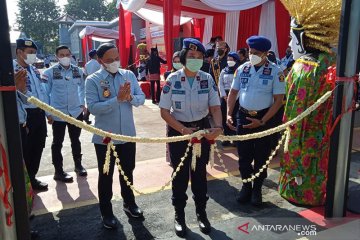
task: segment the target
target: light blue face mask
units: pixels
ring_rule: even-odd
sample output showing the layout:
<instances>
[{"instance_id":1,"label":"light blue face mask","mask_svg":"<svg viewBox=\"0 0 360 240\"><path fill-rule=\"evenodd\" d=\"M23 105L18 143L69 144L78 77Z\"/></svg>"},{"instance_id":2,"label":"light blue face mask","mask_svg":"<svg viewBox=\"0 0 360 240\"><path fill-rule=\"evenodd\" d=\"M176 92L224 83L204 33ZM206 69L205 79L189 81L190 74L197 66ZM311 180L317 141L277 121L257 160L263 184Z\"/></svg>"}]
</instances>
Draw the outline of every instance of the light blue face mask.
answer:
<instances>
[{"instance_id":1,"label":"light blue face mask","mask_svg":"<svg viewBox=\"0 0 360 240\"><path fill-rule=\"evenodd\" d=\"M196 72L200 70L203 64L203 59L186 59L186 67L189 71L194 72Z\"/></svg>"},{"instance_id":2,"label":"light blue face mask","mask_svg":"<svg viewBox=\"0 0 360 240\"><path fill-rule=\"evenodd\" d=\"M182 68L184 66L180 63L173 63L173 66L175 70L178 70Z\"/></svg>"}]
</instances>

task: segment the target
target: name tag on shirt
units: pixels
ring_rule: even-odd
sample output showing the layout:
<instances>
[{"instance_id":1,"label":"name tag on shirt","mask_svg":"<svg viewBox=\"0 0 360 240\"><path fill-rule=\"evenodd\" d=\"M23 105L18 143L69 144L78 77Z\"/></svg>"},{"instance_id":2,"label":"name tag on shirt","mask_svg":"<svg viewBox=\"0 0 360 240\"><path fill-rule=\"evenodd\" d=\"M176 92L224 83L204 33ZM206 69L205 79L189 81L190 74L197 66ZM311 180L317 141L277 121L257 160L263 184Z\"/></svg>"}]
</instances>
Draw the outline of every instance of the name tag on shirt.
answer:
<instances>
[{"instance_id":1,"label":"name tag on shirt","mask_svg":"<svg viewBox=\"0 0 360 240\"><path fill-rule=\"evenodd\" d=\"M241 72L240 77L251 77L251 74L246 73L242 73Z\"/></svg>"},{"instance_id":2,"label":"name tag on shirt","mask_svg":"<svg viewBox=\"0 0 360 240\"><path fill-rule=\"evenodd\" d=\"M172 90L172 94L178 94L185 95L185 90Z\"/></svg>"},{"instance_id":3,"label":"name tag on shirt","mask_svg":"<svg viewBox=\"0 0 360 240\"><path fill-rule=\"evenodd\" d=\"M208 94L209 92L209 90L200 90L199 89L198 94Z\"/></svg>"},{"instance_id":4,"label":"name tag on shirt","mask_svg":"<svg viewBox=\"0 0 360 240\"><path fill-rule=\"evenodd\" d=\"M271 75L260 75L259 78L264 79L272 80L273 78L273 76Z\"/></svg>"}]
</instances>

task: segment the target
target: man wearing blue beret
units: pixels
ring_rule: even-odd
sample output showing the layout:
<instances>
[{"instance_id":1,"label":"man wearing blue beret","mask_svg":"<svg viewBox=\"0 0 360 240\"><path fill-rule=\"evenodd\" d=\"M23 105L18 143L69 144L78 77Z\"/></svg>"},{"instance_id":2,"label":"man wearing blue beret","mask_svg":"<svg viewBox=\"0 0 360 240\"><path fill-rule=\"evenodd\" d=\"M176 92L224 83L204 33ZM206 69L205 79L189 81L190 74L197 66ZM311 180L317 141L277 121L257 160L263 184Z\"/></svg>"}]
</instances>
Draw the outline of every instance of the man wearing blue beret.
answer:
<instances>
[{"instance_id":1,"label":"man wearing blue beret","mask_svg":"<svg viewBox=\"0 0 360 240\"><path fill-rule=\"evenodd\" d=\"M230 52L230 48L228 45L225 41L219 41L216 43L215 56L211 61L210 66L210 73L217 85L219 83L219 79L221 71L227 66L227 57L229 50Z\"/></svg>"},{"instance_id":2,"label":"man wearing blue beret","mask_svg":"<svg viewBox=\"0 0 360 240\"><path fill-rule=\"evenodd\" d=\"M45 146L47 131L45 116L45 112L41 109L27 102L25 97L19 95L20 103L18 106L18 110L22 110L24 116L26 116L20 129L27 134L22 134L23 141L23 155L33 190L43 191L48 189L48 184L40 181L35 177L39 169L42 153ZM23 79L26 83L26 87L22 91L23 94L29 97L33 96L46 103L48 102L44 87L42 86L42 82L39 70L33 65L36 61L37 46L33 40L25 38L16 39L16 59L13 60L13 64L15 75L18 79Z\"/></svg>"},{"instance_id":3,"label":"man wearing blue beret","mask_svg":"<svg viewBox=\"0 0 360 240\"><path fill-rule=\"evenodd\" d=\"M90 51L88 55L89 55L90 59L85 65L85 75L89 76L90 75L95 72L99 70L101 66L97 60L97 53L95 49L94 49Z\"/></svg>"},{"instance_id":4,"label":"man wearing blue beret","mask_svg":"<svg viewBox=\"0 0 360 240\"><path fill-rule=\"evenodd\" d=\"M282 105L282 101L285 93L284 75L279 67L267 59L268 52L271 48L271 44L270 40L262 36L253 36L247 39L247 43L249 47L249 61L239 67L235 73L235 77L232 84L228 100L227 122L229 127L237 131L237 135L251 134L269 129L272 125L273 117ZM239 158L239 169L243 179L248 179L260 172L253 182L245 182L237 198L238 202L243 203L251 201L254 206L258 206L262 204L261 188L264 180L267 176L266 170L262 172L258 171L263 167L269 157L271 150L271 136L268 136L260 138L237 142L237 146ZM233 127L234 121L232 117L234 106L239 93L239 118L237 122L237 128Z\"/></svg>"}]
</instances>

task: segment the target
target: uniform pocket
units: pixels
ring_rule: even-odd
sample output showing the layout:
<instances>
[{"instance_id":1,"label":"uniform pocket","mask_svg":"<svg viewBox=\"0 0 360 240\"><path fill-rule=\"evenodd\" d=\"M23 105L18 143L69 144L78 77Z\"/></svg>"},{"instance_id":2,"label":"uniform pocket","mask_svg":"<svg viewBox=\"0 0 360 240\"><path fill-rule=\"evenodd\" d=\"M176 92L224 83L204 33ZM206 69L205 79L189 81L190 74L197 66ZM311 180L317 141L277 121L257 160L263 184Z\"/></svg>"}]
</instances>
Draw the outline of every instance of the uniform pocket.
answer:
<instances>
[{"instance_id":1,"label":"uniform pocket","mask_svg":"<svg viewBox=\"0 0 360 240\"><path fill-rule=\"evenodd\" d=\"M172 100L172 106L175 112L176 111L182 112L185 111L185 95L176 94L172 94L171 98Z\"/></svg>"},{"instance_id":2,"label":"uniform pocket","mask_svg":"<svg viewBox=\"0 0 360 240\"><path fill-rule=\"evenodd\" d=\"M76 85L80 85L81 78L74 78L71 80L72 84Z\"/></svg>"},{"instance_id":3,"label":"uniform pocket","mask_svg":"<svg viewBox=\"0 0 360 240\"><path fill-rule=\"evenodd\" d=\"M205 111L203 110L208 109L209 103L208 105L209 94L207 93L202 93L198 94L198 101L197 106L198 104L198 109L201 111Z\"/></svg>"},{"instance_id":4,"label":"uniform pocket","mask_svg":"<svg viewBox=\"0 0 360 240\"><path fill-rule=\"evenodd\" d=\"M258 82L258 86L261 91L266 92L272 92L273 84L273 79L271 78L259 78Z\"/></svg>"}]
</instances>

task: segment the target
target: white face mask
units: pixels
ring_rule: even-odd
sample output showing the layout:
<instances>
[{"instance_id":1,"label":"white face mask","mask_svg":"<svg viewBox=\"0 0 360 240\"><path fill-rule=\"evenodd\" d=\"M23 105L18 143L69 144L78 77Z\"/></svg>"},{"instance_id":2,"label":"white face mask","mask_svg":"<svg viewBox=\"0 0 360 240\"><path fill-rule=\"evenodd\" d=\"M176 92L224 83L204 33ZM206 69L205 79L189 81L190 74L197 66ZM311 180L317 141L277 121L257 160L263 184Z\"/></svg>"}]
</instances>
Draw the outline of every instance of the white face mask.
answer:
<instances>
[{"instance_id":1,"label":"white face mask","mask_svg":"<svg viewBox=\"0 0 360 240\"><path fill-rule=\"evenodd\" d=\"M250 54L249 57L250 62L252 65L256 65L260 63L262 60L262 58L256 55L252 54Z\"/></svg>"},{"instance_id":2,"label":"white face mask","mask_svg":"<svg viewBox=\"0 0 360 240\"><path fill-rule=\"evenodd\" d=\"M24 59L24 62L29 65L30 65L36 62L36 54L26 54L26 59Z\"/></svg>"},{"instance_id":3,"label":"white face mask","mask_svg":"<svg viewBox=\"0 0 360 240\"><path fill-rule=\"evenodd\" d=\"M110 64L104 63L104 65L107 71L109 71L109 72L114 74L115 73L117 72L120 66L120 61L114 61L114 62Z\"/></svg>"},{"instance_id":4,"label":"white face mask","mask_svg":"<svg viewBox=\"0 0 360 240\"><path fill-rule=\"evenodd\" d=\"M236 62L234 61L227 61L228 66L231 67L235 66L236 64Z\"/></svg>"},{"instance_id":5,"label":"white face mask","mask_svg":"<svg viewBox=\"0 0 360 240\"><path fill-rule=\"evenodd\" d=\"M71 59L68 57L64 57L62 58L58 58L60 64L66 67L70 65Z\"/></svg>"}]
</instances>

